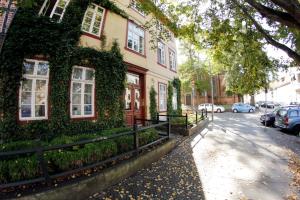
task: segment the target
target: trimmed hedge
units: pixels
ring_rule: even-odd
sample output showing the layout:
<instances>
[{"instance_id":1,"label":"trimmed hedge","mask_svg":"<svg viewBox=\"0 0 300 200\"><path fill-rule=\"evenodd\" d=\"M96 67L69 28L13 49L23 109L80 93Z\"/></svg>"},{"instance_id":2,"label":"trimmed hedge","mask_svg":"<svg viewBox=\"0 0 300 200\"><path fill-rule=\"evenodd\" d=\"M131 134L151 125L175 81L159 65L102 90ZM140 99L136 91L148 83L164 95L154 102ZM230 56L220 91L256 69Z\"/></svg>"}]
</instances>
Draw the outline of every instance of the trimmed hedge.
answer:
<instances>
[{"instance_id":1,"label":"trimmed hedge","mask_svg":"<svg viewBox=\"0 0 300 200\"><path fill-rule=\"evenodd\" d=\"M121 153L127 152L133 149L134 140L133 135L128 135L109 140L75 146L62 150L49 151L44 153L45 159L48 164L48 169L50 174L58 173L64 171L70 170L107 159ZM0 184L18 181L40 177L42 173L36 155L27 156L25 157L16 157L0 161ZM50 146L73 143L79 141L96 138L100 136L107 136L132 130L128 128L117 128L115 129L105 130L101 132L93 134L84 134L71 136L63 135L57 137L47 142L45 141L41 142L35 141L24 141L12 142L5 144L1 144L0 147L1 151L10 151L24 149L28 149L36 147L39 145L46 146ZM149 129L139 133L139 144L142 146L152 142L159 138L158 132L154 129Z\"/></svg>"}]
</instances>

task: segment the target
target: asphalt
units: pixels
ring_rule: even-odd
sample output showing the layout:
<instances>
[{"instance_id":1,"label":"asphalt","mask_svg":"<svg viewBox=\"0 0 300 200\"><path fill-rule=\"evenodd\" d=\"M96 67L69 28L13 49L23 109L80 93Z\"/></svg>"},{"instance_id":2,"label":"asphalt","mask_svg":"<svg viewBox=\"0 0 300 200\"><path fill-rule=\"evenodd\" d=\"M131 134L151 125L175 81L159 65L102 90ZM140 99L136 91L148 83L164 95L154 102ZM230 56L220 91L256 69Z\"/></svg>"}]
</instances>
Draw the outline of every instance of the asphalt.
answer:
<instances>
[{"instance_id":1,"label":"asphalt","mask_svg":"<svg viewBox=\"0 0 300 200\"><path fill-rule=\"evenodd\" d=\"M247 199L260 200L281 200L292 194L300 193L290 185L292 181L292 174L288 167L288 152L293 151L300 156L300 138L283 133L274 128L265 128L259 122L259 113L236 113L221 113L215 115L214 122L201 132L185 140L175 149L169 154L147 168L139 171L137 174L124 180L118 184L98 193L91 195L90 199L193 199L222 200L228 199L241 200Z\"/></svg>"}]
</instances>

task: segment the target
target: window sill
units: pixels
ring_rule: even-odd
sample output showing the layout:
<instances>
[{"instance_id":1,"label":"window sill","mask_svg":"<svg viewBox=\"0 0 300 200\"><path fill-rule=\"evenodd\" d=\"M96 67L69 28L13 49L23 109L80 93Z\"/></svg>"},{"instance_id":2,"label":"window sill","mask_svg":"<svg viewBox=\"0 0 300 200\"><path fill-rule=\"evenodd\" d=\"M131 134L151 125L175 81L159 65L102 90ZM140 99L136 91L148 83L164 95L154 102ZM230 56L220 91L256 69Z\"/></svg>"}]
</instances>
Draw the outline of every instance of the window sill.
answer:
<instances>
[{"instance_id":1,"label":"window sill","mask_svg":"<svg viewBox=\"0 0 300 200\"><path fill-rule=\"evenodd\" d=\"M177 73L177 71L172 69L169 70L175 73Z\"/></svg>"},{"instance_id":2,"label":"window sill","mask_svg":"<svg viewBox=\"0 0 300 200\"><path fill-rule=\"evenodd\" d=\"M70 119L75 121L82 120L95 120L96 118L96 116L71 116Z\"/></svg>"},{"instance_id":3,"label":"window sill","mask_svg":"<svg viewBox=\"0 0 300 200\"><path fill-rule=\"evenodd\" d=\"M143 57L146 58L146 55L144 54L142 54L131 49L127 47L124 47L126 50L130 52Z\"/></svg>"},{"instance_id":4,"label":"window sill","mask_svg":"<svg viewBox=\"0 0 300 200\"><path fill-rule=\"evenodd\" d=\"M166 68L168 67L164 64L160 64L162 63L157 62L157 64L165 68Z\"/></svg>"},{"instance_id":5,"label":"window sill","mask_svg":"<svg viewBox=\"0 0 300 200\"><path fill-rule=\"evenodd\" d=\"M82 36L83 35L99 40L101 40L101 37L96 35L90 34L92 33L82 32Z\"/></svg>"}]
</instances>

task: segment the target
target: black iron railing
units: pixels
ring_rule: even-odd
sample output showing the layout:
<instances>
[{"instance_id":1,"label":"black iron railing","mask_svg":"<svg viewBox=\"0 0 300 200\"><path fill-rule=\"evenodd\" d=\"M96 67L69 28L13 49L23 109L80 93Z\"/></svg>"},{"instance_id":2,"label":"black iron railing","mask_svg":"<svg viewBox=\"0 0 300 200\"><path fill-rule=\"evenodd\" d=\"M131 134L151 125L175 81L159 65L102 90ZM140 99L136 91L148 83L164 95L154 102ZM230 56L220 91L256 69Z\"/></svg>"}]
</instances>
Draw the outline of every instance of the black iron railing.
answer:
<instances>
[{"instance_id":1,"label":"black iron railing","mask_svg":"<svg viewBox=\"0 0 300 200\"><path fill-rule=\"evenodd\" d=\"M156 123L156 121L150 125L145 127L139 127L136 122L138 120L136 119L132 131L115 134L108 136L103 136L92 139L83 140L69 144L58 145L52 146L48 146L44 147L42 146L30 149L2 152L0 152L0 160L11 159L15 157L24 156L36 155L38 160L40 171L41 169L41 176L33 179L7 183L0 185L0 189L2 189L10 187L14 187L27 184L31 184L40 182L44 182L49 183L53 180L57 178L66 176L74 174L81 171L97 167L117 160L124 157L140 155L139 154L142 150L148 147L162 142L169 139L171 129L170 122L168 121ZM54 174L49 174L48 168L48 164L44 154L49 151L62 150L74 147L75 146L81 146L92 143L115 139L124 136L128 136L128 135L133 137L134 141L134 145L132 150L110 158L97 162L83 166L79 167L75 169ZM160 133L160 137L154 141L150 143L146 144L142 146L139 145L139 133L148 129L156 128L161 126L167 126L168 128L164 135ZM150 120L143 120L146 121L152 121Z\"/></svg>"},{"instance_id":2,"label":"black iron railing","mask_svg":"<svg viewBox=\"0 0 300 200\"><path fill-rule=\"evenodd\" d=\"M184 123L186 130L188 129L189 121L189 117L187 113L184 115L166 115L157 113L156 117L156 121L159 122L163 122L160 119L160 117L166 117L166 121L171 121L169 122L173 121L170 119L177 118L185 118L185 125ZM199 111L196 111L195 114L195 120L194 120L190 123L197 124L202 120L206 118L207 118L207 110L203 110ZM171 122L170 124L172 124Z\"/></svg>"}]
</instances>

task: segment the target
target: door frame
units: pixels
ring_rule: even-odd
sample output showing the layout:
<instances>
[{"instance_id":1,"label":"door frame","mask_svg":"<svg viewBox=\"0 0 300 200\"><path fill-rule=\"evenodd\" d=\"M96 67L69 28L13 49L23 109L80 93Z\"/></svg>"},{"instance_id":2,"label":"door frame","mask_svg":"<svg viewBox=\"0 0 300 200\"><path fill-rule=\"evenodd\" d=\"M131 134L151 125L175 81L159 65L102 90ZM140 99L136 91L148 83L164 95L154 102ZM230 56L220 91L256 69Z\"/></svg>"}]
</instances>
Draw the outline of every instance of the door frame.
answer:
<instances>
[{"instance_id":1,"label":"door frame","mask_svg":"<svg viewBox=\"0 0 300 200\"><path fill-rule=\"evenodd\" d=\"M139 75L140 83L139 81L141 93L140 100L141 98L140 105L140 117L143 119L145 119L147 107L146 92L146 73L148 70L146 69L133 64L125 62L125 63L127 66L127 72L125 73L130 73L134 74ZM127 123L126 118L126 110L124 110L125 112L125 123ZM134 112L133 115L134 117ZM128 123L127 125L129 125Z\"/></svg>"}]
</instances>

